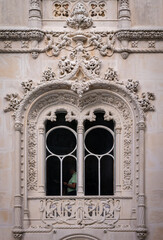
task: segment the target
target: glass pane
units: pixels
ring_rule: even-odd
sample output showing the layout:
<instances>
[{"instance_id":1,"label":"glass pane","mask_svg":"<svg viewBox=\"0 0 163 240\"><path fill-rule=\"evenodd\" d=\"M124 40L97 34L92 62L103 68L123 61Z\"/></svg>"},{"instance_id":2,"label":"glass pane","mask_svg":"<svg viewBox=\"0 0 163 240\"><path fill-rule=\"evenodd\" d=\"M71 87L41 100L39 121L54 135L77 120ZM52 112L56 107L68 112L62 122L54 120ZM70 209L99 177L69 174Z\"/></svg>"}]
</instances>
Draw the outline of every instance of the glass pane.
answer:
<instances>
[{"instance_id":1,"label":"glass pane","mask_svg":"<svg viewBox=\"0 0 163 240\"><path fill-rule=\"evenodd\" d=\"M90 155L92 156L88 156L85 161L85 195L98 195L98 159L94 156Z\"/></svg>"},{"instance_id":2,"label":"glass pane","mask_svg":"<svg viewBox=\"0 0 163 240\"><path fill-rule=\"evenodd\" d=\"M92 153L101 155L109 152L113 146L113 137L111 133L107 130L106 129L97 127L97 128L90 130L86 136L85 141L85 145L88 150Z\"/></svg>"},{"instance_id":3,"label":"glass pane","mask_svg":"<svg viewBox=\"0 0 163 240\"><path fill-rule=\"evenodd\" d=\"M63 163L63 170L62 175L63 173L62 180L63 178L63 183L65 182L67 183L71 183L71 181L73 176L73 183L75 179L76 181L77 179L76 170L76 159L72 156L68 156L64 158ZM76 195L76 188L74 189L70 189L66 186L63 184L63 190L62 194L65 195ZM76 182L76 187L77 185L77 181Z\"/></svg>"},{"instance_id":4,"label":"glass pane","mask_svg":"<svg viewBox=\"0 0 163 240\"><path fill-rule=\"evenodd\" d=\"M50 195L60 195L60 161L57 157L53 156L52 156L48 158L46 162L46 171L47 181L46 183L47 187L46 189L47 193L45 194Z\"/></svg>"},{"instance_id":5,"label":"glass pane","mask_svg":"<svg viewBox=\"0 0 163 240\"><path fill-rule=\"evenodd\" d=\"M107 155L107 156L102 157L101 161L100 162L100 166L101 182L101 195L113 195L113 159L112 157Z\"/></svg>"},{"instance_id":6,"label":"glass pane","mask_svg":"<svg viewBox=\"0 0 163 240\"><path fill-rule=\"evenodd\" d=\"M62 128L58 128L53 130L48 134L47 139L47 148L53 153L57 155L66 155L70 153L75 149L76 145L76 138L72 131L68 130L70 129Z\"/></svg>"}]
</instances>

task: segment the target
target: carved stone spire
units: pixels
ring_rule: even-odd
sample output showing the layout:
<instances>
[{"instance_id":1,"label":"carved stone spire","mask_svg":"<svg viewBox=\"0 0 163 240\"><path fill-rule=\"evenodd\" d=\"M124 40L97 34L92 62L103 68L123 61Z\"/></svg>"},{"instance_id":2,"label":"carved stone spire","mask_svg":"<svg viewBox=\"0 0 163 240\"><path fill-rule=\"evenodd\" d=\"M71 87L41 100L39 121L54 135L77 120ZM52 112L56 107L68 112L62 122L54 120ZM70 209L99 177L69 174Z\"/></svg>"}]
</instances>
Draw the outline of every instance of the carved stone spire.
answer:
<instances>
[{"instance_id":1,"label":"carved stone spire","mask_svg":"<svg viewBox=\"0 0 163 240\"><path fill-rule=\"evenodd\" d=\"M129 0L120 0L119 15L120 24L119 25L121 28L130 27L130 13L129 4Z\"/></svg>"},{"instance_id":2,"label":"carved stone spire","mask_svg":"<svg viewBox=\"0 0 163 240\"><path fill-rule=\"evenodd\" d=\"M88 16L88 13L86 9L82 3L77 3L77 4L73 10L73 11L70 18L67 21L67 25L72 28L77 29L82 28L80 29L85 29L91 27L93 23L92 19Z\"/></svg>"}]
</instances>

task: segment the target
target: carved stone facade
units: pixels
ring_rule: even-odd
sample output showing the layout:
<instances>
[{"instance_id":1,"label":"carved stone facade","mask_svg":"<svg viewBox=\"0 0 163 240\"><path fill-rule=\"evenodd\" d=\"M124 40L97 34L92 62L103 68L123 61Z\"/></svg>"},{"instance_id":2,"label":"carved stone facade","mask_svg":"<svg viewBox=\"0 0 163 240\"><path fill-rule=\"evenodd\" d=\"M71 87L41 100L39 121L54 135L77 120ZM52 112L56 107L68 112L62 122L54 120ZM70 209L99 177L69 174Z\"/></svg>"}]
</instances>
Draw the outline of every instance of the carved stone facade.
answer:
<instances>
[{"instance_id":1,"label":"carved stone facade","mask_svg":"<svg viewBox=\"0 0 163 240\"><path fill-rule=\"evenodd\" d=\"M0 30L0 42L1 74L0 78L2 101L2 120L5 130L2 129L2 141L0 169L2 173L2 190L0 194L2 198L2 211L0 208L0 224L2 231L2 240L13 239L35 240L43 238L49 240L100 240L135 239L161 240L161 234L159 218L161 211L159 207L160 201L156 198L161 195L161 148L158 131L161 137L162 132L161 117L163 116L161 104L162 90L162 75L163 31L162 26L151 26L150 19L147 15L147 26L143 25L138 12L145 6L152 10L154 6L151 0L145 1L147 5L137 0L116 0L94 1L84 0L80 1L44 0L24 0L24 6L26 15L22 16L25 22L21 28L18 23L14 25L14 20L7 28L3 18ZM85 119L91 122L96 121L96 111L103 111L105 121L114 121L115 146L114 194L106 196L85 196L83 175L84 169L84 162L83 151L78 142L77 155L77 170L78 174L77 191L77 196L46 196L45 131L45 123L48 119L51 123L56 121L58 112L65 112L65 122L77 121L77 140L83 144ZM0 4L9 8L13 5L7 0L5 4ZM155 183L154 178L158 179L160 188ZM159 226L154 231L154 225L159 222ZM11 209L6 210L8 201ZM159 210L155 210L154 204L158 205ZM7 224L5 226L5 219L9 219ZM21 9L18 3L18 7L21 16ZM5 181L7 189L8 195L5 190ZM156 13L152 18L157 19ZM13 15L19 15L13 11Z\"/></svg>"}]
</instances>

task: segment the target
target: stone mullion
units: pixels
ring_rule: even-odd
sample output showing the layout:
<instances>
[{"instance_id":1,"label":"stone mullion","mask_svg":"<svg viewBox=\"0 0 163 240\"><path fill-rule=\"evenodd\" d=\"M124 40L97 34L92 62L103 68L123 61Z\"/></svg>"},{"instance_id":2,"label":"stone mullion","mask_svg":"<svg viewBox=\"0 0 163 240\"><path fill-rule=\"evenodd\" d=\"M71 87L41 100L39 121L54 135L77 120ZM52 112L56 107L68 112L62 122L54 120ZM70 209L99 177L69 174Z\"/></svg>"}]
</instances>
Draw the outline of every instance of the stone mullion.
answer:
<instances>
[{"instance_id":1,"label":"stone mullion","mask_svg":"<svg viewBox=\"0 0 163 240\"><path fill-rule=\"evenodd\" d=\"M45 193L45 129L44 125L40 125L42 126L39 126L38 131L38 174L39 190L39 196L41 193L44 197Z\"/></svg>"},{"instance_id":2,"label":"stone mullion","mask_svg":"<svg viewBox=\"0 0 163 240\"><path fill-rule=\"evenodd\" d=\"M77 196L83 196L84 194L84 183L83 185L84 179L83 181L84 173L84 128L83 123L79 123L78 121L77 132L77 174L78 178L77 185L78 185L77 190Z\"/></svg>"}]
</instances>

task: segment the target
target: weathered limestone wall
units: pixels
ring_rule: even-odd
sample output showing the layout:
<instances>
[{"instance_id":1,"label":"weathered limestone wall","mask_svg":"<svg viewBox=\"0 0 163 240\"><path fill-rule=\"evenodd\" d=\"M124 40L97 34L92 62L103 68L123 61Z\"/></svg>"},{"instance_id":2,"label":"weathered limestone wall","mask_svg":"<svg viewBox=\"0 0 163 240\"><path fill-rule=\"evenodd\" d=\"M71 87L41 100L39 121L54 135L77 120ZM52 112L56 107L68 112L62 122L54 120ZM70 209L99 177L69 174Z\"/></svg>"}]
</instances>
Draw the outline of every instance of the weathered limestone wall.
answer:
<instances>
[{"instance_id":1,"label":"weathered limestone wall","mask_svg":"<svg viewBox=\"0 0 163 240\"><path fill-rule=\"evenodd\" d=\"M10 1L12 0L0 0L0 27L9 27L28 26L28 15L29 1L16 0Z\"/></svg>"}]
</instances>

